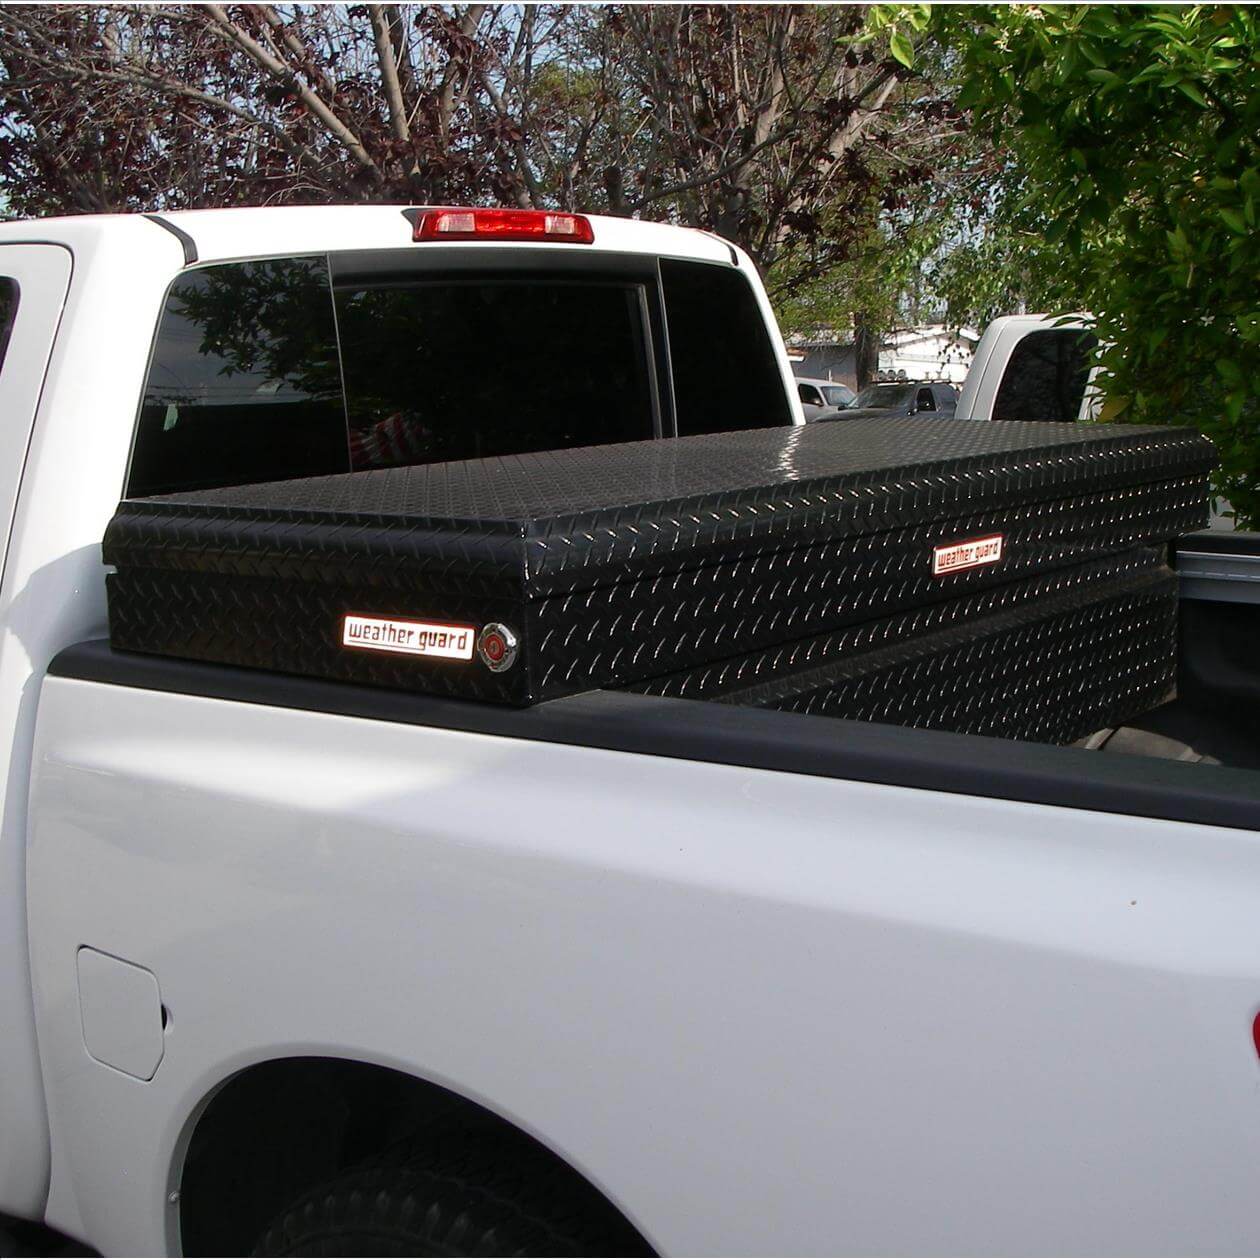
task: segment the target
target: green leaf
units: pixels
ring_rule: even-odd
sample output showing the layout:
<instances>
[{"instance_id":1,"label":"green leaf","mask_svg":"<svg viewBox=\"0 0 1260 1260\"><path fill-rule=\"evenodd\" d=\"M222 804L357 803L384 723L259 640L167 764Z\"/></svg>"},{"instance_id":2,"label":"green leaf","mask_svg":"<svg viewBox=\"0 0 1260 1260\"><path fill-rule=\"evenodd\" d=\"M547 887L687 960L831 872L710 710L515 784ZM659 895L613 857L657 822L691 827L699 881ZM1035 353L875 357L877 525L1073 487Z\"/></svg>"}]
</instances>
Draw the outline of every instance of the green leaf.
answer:
<instances>
[{"instance_id":1,"label":"green leaf","mask_svg":"<svg viewBox=\"0 0 1260 1260\"><path fill-rule=\"evenodd\" d=\"M984 90L980 82L975 79L970 79L958 95L956 102L959 109L968 109L973 107L983 99Z\"/></svg>"},{"instance_id":2,"label":"green leaf","mask_svg":"<svg viewBox=\"0 0 1260 1260\"><path fill-rule=\"evenodd\" d=\"M1219 216L1231 230L1241 236L1247 235L1248 231L1243 215L1235 210L1223 208L1218 209Z\"/></svg>"},{"instance_id":3,"label":"green leaf","mask_svg":"<svg viewBox=\"0 0 1260 1260\"><path fill-rule=\"evenodd\" d=\"M893 30L889 38L889 50L894 59L907 68L912 68L914 63L914 50L910 39L903 33L897 30Z\"/></svg>"},{"instance_id":4,"label":"green leaf","mask_svg":"<svg viewBox=\"0 0 1260 1260\"><path fill-rule=\"evenodd\" d=\"M1164 71L1164 65L1157 61L1150 64L1136 74L1130 81L1131 86L1139 85L1161 76Z\"/></svg>"},{"instance_id":5,"label":"green leaf","mask_svg":"<svg viewBox=\"0 0 1260 1260\"><path fill-rule=\"evenodd\" d=\"M1209 108L1209 104L1207 100L1203 95L1199 88L1189 81L1183 80L1175 85L1191 100L1203 108Z\"/></svg>"}]
</instances>

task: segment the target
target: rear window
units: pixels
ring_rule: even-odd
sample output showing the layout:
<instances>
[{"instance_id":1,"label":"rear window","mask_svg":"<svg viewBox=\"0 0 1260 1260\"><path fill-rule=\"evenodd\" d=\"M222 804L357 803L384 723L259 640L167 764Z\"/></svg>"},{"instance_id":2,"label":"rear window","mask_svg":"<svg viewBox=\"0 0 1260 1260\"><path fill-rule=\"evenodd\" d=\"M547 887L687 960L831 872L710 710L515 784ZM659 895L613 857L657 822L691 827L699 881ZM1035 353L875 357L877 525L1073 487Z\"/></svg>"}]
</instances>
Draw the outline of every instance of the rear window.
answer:
<instances>
[{"instance_id":1,"label":"rear window","mask_svg":"<svg viewBox=\"0 0 1260 1260\"><path fill-rule=\"evenodd\" d=\"M753 289L743 275L733 268L664 259L660 265L666 312L677 427L680 435L708 433L787 425L792 422L782 376Z\"/></svg>"},{"instance_id":2,"label":"rear window","mask_svg":"<svg viewBox=\"0 0 1260 1260\"><path fill-rule=\"evenodd\" d=\"M170 290L160 322L141 408L127 493L140 496L329 473L645 439L665 432L697 433L791 423L776 356L750 284L733 267L661 261L659 287L651 258L638 270L645 278L585 278L578 272L385 274L333 283L323 256L211 266L181 276ZM669 362L672 374L658 390L658 368Z\"/></svg>"},{"instance_id":3,"label":"rear window","mask_svg":"<svg viewBox=\"0 0 1260 1260\"><path fill-rule=\"evenodd\" d=\"M1094 334L1077 329L1056 329L1031 332L1020 340L1008 364L995 400L992 419L1004 421L1071 422L1078 419L1087 382L1090 357L1098 342Z\"/></svg>"},{"instance_id":4,"label":"rear window","mask_svg":"<svg viewBox=\"0 0 1260 1260\"><path fill-rule=\"evenodd\" d=\"M377 468L395 464L459 460L652 437L654 431L640 286L533 279L519 282L444 282L392 288L361 288L337 294L336 307L344 369L352 468Z\"/></svg>"},{"instance_id":5,"label":"rear window","mask_svg":"<svg viewBox=\"0 0 1260 1260\"><path fill-rule=\"evenodd\" d=\"M128 493L145 495L343 471L348 467L348 448L332 301L323 260L284 259L209 268L181 276L169 291L143 397Z\"/></svg>"}]
</instances>

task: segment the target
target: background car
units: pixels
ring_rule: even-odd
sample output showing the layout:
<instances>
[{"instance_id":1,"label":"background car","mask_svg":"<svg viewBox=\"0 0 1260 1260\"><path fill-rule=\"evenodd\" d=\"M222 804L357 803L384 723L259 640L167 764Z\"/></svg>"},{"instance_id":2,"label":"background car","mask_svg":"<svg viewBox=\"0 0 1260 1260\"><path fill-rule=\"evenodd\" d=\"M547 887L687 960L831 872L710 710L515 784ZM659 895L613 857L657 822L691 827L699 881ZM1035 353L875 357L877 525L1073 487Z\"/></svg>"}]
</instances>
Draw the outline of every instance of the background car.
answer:
<instances>
[{"instance_id":1,"label":"background car","mask_svg":"<svg viewBox=\"0 0 1260 1260\"><path fill-rule=\"evenodd\" d=\"M803 412L807 421L818 418L821 413L844 409L853 403L855 392L845 384L823 379L797 377L796 381Z\"/></svg>"},{"instance_id":2,"label":"background car","mask_svg":"<svg viewBox=\"0 0 1260 1260\"><path fill-rule=\"evenodd\" d=\"M946 382L873 383L860 392L849 406L810 414L809 408L805 408L807 421L843 420L883 416L902 417L917 415L929 415L945 418L954 417L958 395L956 387Z\"/></svg>"}]
</instances>

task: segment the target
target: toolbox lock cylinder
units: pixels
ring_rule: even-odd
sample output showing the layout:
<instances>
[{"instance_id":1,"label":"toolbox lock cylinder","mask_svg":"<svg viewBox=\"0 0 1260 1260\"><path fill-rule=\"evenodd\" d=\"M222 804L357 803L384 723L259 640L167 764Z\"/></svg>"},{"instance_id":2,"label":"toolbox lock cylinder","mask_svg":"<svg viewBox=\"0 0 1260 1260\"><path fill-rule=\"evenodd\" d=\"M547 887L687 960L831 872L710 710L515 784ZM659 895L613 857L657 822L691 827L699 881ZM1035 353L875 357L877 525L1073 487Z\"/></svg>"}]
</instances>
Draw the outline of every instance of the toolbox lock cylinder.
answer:
<instances>
[{"instance_id":1,"label":"toolbox lock cylinder","mask_svg":"<svg viewBox=\"0 0 1260 1260\"><path fill-rule=\"evenodd\" d=\"M519 644L516 634L502 623L492 622L483 627L478 638L477 651L481 660L492 672L499 673L507 671L514 663L518 654Z\"/></svg>"}]
</instances>

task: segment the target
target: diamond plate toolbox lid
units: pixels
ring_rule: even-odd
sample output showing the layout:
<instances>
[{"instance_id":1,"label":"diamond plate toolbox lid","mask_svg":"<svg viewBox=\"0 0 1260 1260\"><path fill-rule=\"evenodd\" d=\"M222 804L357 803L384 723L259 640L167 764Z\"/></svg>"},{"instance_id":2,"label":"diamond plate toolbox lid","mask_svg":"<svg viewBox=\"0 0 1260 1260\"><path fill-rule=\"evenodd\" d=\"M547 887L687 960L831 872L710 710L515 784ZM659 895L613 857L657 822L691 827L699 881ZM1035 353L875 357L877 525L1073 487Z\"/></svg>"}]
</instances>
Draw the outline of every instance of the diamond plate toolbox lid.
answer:
<instances>
[{"instance_id":1,"label":"diamond plate toolbox lid","mask_svg":"<svg viewBox=\"0 0 1260 1260\"><path fill-rule=\"evenodd\" d=\"M1213 446L1193 430L1179 428L904 419L852 421L633 443L319 477L123 501L105 535L112 642L122 648L521 704L599 686L622 685L1177 535L1206 525Z\"/></svg>"}]
</instances>

